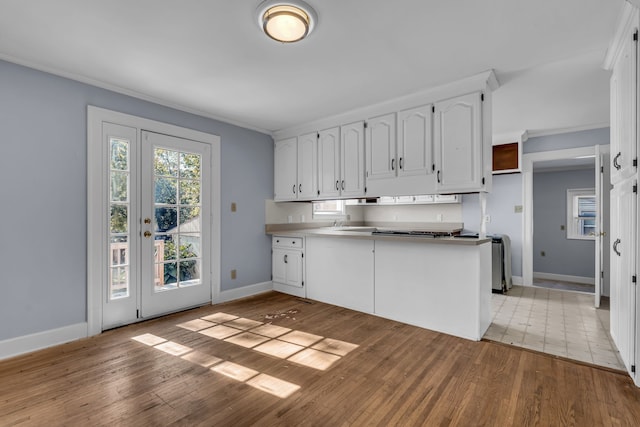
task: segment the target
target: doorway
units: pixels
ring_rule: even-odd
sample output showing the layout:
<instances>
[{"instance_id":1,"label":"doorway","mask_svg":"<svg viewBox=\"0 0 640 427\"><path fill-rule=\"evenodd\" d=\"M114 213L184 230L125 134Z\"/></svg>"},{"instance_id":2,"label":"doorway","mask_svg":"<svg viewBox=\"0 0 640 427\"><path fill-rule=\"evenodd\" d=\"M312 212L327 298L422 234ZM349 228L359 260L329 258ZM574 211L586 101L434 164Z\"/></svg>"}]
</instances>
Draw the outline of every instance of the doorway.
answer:
<instances>
[{"instance_id":1,"label":"doorway","mask_svg":"<svg viewBox=\"0 0 640 427\"><path fill-rule=\"evenodd\" d=\"M562 282L576 282L584 284L593 284L594 306L599 307L602 294L608 295L609 273L608 233L609 191L609 146L594 146L548 152L533 153L523 156L524 231L523 240L523 284L534 285L534 256L538 265L562 264L563 258L574 254L572 249L563 249L556 245L551 253L534 244L534 171L550 171L559 177L547 175L541 182L548 184L549 191L562 192L556 211L548 218L538 212L537 221L552 222L551 227L558 227L551 231L552 235L566 243L571 239L580 240L590 240L594 242L581 256L585 265L592 265L578 275L548 274L537 274L535 278L550 281L553 288L556 283L562 288ZM587 188L576 184L560 189L559 176L571 169L590 176L592 185ZM575 174L571 174L575 182ZM582 278L586 280L575 280Z\"/></svg>"},{"instance_id":2,"label":"doorway","mask_svg":"<svg viewBox=\"0 0 640 427\"><path fill-rule=\"evenodd\" d=\"M219 269L219 137L89 106L88 123L88 312L89 334L93 335L107 329L212 302L218 293Z\"/></svg>"}]
</instances>

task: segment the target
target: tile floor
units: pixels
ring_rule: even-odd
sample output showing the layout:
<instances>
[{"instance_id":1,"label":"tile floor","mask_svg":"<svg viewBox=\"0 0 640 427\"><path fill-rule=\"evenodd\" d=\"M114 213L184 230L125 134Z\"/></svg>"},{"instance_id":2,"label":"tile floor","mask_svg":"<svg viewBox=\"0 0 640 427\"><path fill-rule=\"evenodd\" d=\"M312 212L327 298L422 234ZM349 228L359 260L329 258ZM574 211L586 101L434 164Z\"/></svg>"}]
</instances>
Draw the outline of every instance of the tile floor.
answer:
<instances>
[{"instance_id":1,"label":"tile floor","mask_svg":"<svg viewBox=\"0 0 640 427\"><path fill-rule=\"evenodd\" d=\"M532 287L515 286L506 294L492 294L493 320L484 338L534 350L548 353L615 369L625 370L622 362L609 334L609 307L606 299L599 309L593 307L594 297L587 294Z\"/></svg>"}]
</instances>

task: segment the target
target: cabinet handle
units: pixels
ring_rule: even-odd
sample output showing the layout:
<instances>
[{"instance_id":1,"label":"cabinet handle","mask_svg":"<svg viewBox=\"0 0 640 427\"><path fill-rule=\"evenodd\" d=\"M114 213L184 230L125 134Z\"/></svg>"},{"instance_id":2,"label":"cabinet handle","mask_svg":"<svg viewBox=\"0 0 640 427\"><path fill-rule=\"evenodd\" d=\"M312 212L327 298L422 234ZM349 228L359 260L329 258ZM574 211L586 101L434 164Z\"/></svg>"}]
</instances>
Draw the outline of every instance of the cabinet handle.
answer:
<instances>
[{"instance_id":1,"label":"cabinet handle","mask_svg":"<svg viewBox=\"0 0 640 427\"><path fill-rule=\"evenodd\" d=\"M337 180L336 183L335 188L338 192L339 188L339 181Z\"/></svg>"},{"instance_id":2,"label":"cabinet handle","mask_svg":"<svg viewBox=\"0 0 640 427\"><path fill-rule=\"evenodd\" d=\"M614 157L613 162L613 164L616 169L619 170L621 169L621 165L617 161L620 156L621 156L621 152L620 152Z\"/></svg>"},{"instance_id":3,"label":"cabinet handle","mask_svg":"<svg viewBox=\"0 0 640 427\"><path fill-rule=\"evenodd\" d=\"M342 184L341 186L342 190L345 190L345 182L346 181L342 180Z\"/></svg>"},{"instance_id":4,"label":"cabinet handle","mask_svg":"<svg viewBox=\"0 0 640 427\"><path fill-rule=\"evenodd\" d=\"M288 263L288 256L286 253L284 256L284 262L285 264Z\"/></svg>"},{"instance_id":5,"label":"cabinet handle","mask_svg":"<svg viewBox=\"0 0 640 427\"><path fill-rule=\"evenodd\" d=\"M440 170L438 170L437 173L437 182L439 183L441 182L440 175Z\"/></svg>"},{"instance_id":6,"label":"cabinet handle","mask_svg":"<svg viewBox=\"0 0 640 427\"><path fill-rule=\"evenodd\" d=\"M300 183L299 186L299 193L302 193L302 187Z\"/></svg>"},{"instance_id":7,"label":"cabinet handle","mask_svg":"<svg viewBox=\"0 0 640 427\"><path fill-rule=\"evenodd\" d=\"M616 239L616 240L613 244L613 251L619 256L621 256L621 252L617 250L618 245L622 242L621 241L620 239Z\"/></svg>"},{"instance_id":8,"label":"cabinet handle","mask_svg":"<svg viewBox=\"0 0 640 427\"><path fill-rule=\"evenodd\" d=\"M399 169L403 169L403 159L401 156L399 159Z\"/></svg>"},{"instance_id":9,"label":"cabinet handle","mask_svg":"<svg viewBox=\"0 0 640 427\"><path fill-rule=\"evenodd\" d=\"M392 159L391 162L391 170L395 170L395 159Z\"/></svg>"},{"instance_id":10,"label":"cabinet handle","mask_svg":"<svg viewBox=\"0 0 640 427\"><path fill-rule=\"evenodd\" d=\"M292 188L293 195L294 194L296 193L296 188L295 183Z\"/></svg>"}]
</instances>

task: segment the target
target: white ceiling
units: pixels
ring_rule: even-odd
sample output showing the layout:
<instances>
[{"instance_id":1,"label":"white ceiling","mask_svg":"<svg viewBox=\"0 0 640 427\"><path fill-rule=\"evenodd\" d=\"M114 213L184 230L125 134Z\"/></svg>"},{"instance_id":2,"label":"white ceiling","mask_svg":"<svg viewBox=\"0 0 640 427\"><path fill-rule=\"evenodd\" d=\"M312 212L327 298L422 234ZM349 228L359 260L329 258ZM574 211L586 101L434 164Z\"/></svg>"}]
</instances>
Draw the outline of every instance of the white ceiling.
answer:
<instances>
[{"instance_id":1,"label":"white ceiling","mask_svg":"<svg viewBox=\"0 0 640 427\"><path fill-rule=\"evenodd\" d=\"M254 12L261 0L0 0L0 58L259 130L275 131L446 83L493 68L501 84L494 97L494 133L499 134L528 130L533 134L559 129L597 127L609 123L608 73L600 68L625 0L306 0L318 13L319 23L309 38L297 44L278 44L261 33Z\"/></svg>"}]
</instances>

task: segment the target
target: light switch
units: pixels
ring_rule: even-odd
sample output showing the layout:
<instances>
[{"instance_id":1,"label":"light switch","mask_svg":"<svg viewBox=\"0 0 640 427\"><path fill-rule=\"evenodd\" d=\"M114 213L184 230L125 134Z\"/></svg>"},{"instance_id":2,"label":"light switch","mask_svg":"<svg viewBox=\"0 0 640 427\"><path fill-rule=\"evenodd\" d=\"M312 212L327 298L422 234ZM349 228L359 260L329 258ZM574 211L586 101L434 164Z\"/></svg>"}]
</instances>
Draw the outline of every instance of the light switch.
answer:
<instances>
[{"instance_id":1,"label":"light switch","mask_svg":"<svg viewBox=\"0 0 640 427\"><path fill-rule=\"evenodd\" d=\"M232 269L230 275L232 280L235 280L237 276L237 272L236 269Z\"/></svg>"},{"instance_id":2,"label":"light switch","mask_svg":"<svg viewBox=\"0 0 640 427\"><path fill-rule=\"evenodd\" d=\"M523 211L523 206L521 205L515 205L514 208L514 213L522 213Z\"/></svg>"}]
</instances>

